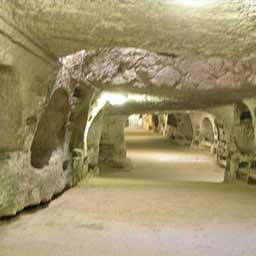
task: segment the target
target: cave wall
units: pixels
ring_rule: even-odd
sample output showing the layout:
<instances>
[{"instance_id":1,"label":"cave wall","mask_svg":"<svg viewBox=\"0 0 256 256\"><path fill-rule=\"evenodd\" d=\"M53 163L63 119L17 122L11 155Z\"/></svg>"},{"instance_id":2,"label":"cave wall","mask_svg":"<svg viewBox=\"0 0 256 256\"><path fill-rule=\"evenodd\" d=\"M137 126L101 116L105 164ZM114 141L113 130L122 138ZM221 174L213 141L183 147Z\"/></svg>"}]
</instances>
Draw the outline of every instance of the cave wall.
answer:
<instances>
[{"instance_id":1,"label":"cave wall","mask_svg":"<svg viewBox=\"0 0 256 256\"><path fill-rule=\"evenodd\" d=\"M1 103L0 124L0 217L13 215L28 206L35 205L51 200L54 195L61 193L64 189L74 185L81 179L80 172L73 172L73 170L82 170L76 167L76 156L73 149L79 148L78 141L82 129L82 152L83 150L83 135L87 120L87 115L93 95L92 89L87 88L81 100L71 86L72 80L65 81L66 86L58 87L56 80L56 75L59 67L57 58L51 55L43 48L21 31L3 20L1 15L0 22L1 29L0 40L1 47L0 54L0 99ZM60 71L59 76L63 75Z\"/></svg>"},{"instance_id":2,"label":"cave wall","mask_svg":"<svg viewBox=\"0 0 256 256\"><path fill-rule=\"evenodd\" d=\"M33 205L48 200L56 193L62 191L64 186L61 171L61 164L56 158L51 160L51 165L41 172L39 172L30 165L31 147L38 123L47 104L54 82L57 66L57 62L51 58L42 50L13 27L1 20L0 21L1 30L5 32L0 34L0 43L1 47L0 54L0 99L1 103L0 122L0 216L15 214L19 210L23 209L26 205Z\"/></svg>"},{"instance_id":3,"label":"cave wall","mask_svg":"<svg viewBox=\"0 0 256 256\"><path fill-rule=\"evenodd\" d=\"M54 83L55 75L57 68L57 61L51 59L47 56L38 48L11 27L6 24L0 19L0 24L3 30L6 30L6 34L0 34L0 42L1 46L0 57L0 83L1 89L0 93L1 105L0 119L1 123L0 130L1 141L0 146L0 151L10 152L23 149L26 142L26 138L30 131L34 131L36 127L39 115L47 101L51 89Z\"/></svg>"}]
</instances>

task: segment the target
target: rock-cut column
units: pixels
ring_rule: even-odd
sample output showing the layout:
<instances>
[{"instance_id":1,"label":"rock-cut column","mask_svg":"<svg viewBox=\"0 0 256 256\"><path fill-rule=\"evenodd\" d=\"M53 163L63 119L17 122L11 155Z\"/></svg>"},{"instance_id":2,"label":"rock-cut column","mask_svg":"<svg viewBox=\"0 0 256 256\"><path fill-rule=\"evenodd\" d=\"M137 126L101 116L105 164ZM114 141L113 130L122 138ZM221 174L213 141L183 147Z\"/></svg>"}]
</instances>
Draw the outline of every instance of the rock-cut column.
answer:
<instances>
[{"instance_id":1,"label":"rock-cut column","mask_svg":"<svg viewBox=\"0 0 256 256\"><path fill-rule=\"evenodd\" d=\"M100 152L99 159L101 163L109 165L115 168L125 168L125 169L129 167L129 161L127 158L127 153L125 141L125 135L124 130L127 119L127 116L106 116L104 122L101 139L100 146Z\"/></svg>"}]
</instances>

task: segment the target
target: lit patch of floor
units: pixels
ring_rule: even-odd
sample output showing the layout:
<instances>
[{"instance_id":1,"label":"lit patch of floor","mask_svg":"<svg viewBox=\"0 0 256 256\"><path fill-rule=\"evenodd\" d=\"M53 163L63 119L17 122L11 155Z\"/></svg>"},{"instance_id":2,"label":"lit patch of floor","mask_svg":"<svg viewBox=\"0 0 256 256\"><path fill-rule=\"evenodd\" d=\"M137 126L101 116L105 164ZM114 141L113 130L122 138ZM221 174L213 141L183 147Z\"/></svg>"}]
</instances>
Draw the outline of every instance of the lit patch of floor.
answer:
<instances>
[{"instance_id":1,"label":"lit patch of floor","mask_svg":"<svg viewBox=\"0 0 256 256\"><path fill-rule=\"evenodd\" d=\"M168 140L162 136L148 131L136 129L133 130L129 129L126 136L128 155L132 162L133 167L130 172L120 172L120 170L111 169L104 166L101 173L105 177L116 177L130 179L136 179L160 181L173 181L177 180L190 181L197 181L214 182L219 183L223 181L224 175L224 169L220 167L216 164L212 154L210 152L174 145Z\"/></svg>"}]
</instances>

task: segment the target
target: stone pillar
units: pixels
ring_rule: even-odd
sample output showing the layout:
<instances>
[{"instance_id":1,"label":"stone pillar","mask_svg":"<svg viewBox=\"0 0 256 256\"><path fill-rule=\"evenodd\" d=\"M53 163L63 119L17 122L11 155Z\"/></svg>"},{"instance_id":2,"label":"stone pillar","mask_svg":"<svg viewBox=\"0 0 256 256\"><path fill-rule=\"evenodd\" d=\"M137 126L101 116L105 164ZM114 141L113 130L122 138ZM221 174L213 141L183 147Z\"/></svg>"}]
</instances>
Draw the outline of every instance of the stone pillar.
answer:
<instances>
[{"instance_id":1,"label":"stone pillar","mask_svg":"<svg viewBox=\"0 0 256 256\"><path fill-rule=\"evenodd\" d=\"M124 129L125 128L125 124L127 120L127 116L105 116L101 139L100 144L100 151L99 158L101 163L106 164L112 167L119 168L125 168L125 169L129 167L129 160L127 160L126 154L127 150L126 149Z\"/></svg>"},{"instance_id":2,"label":"stone pillar","mask_svg":"<svg viewBox=\"0 0 256 256\"><path fill-rule=\"evenodd\" d=\"M195 112L193 112L189 114L191 120L193 132L193 135L191 147L197 148L198 146L199 148L199 144L201 140L200 127L200 122L201 120L199 118L199 113Z\"/></svg>"},{"instance_id":3,"label":"stone pillar","mask_svg":"<svg viewBox=\"0 0 256 256\"><path fill-rule=\"evenodd\" d=\"M240 155L238 151L231 131L229 133L228 131L227 146L227 162L225 170L225 174L224 181L227 182L232 182L236 180L237 178L237 173L239 169L239 163Z\"/></svg>"}]
</instances>

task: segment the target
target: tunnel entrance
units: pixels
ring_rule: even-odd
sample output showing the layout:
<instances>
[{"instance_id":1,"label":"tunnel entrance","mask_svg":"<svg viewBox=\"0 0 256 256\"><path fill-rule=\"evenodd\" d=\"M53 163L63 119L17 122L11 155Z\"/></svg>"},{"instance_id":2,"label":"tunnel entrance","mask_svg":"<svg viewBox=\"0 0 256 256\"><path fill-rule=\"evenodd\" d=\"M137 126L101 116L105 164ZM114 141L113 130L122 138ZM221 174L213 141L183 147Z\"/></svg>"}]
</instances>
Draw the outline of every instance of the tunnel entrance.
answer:
<instances>
[{"instance_id":1,"label":"tunnel entrance","mask_svg":"<svg viewBox=\"0 0 256 256\"><path fill-rule=\"evenodd\" d=\"M234 132L234 136L236 145L239 151L243 154L247 154L252 153L255 149L254 141L255 139L254 131L254 127L251 113L249 109L245 104L241 102L235 106L235 119L234 124L235 122Z\"/></svg>"},{"instance_id":2,"label":"tunnel entrance","mask_svg":"<svg viewBox=\"0 0 256 256\"><path fill-rule=\"evenodd\" d=\"M192 144L193 134L193 129L191 121L189 115L185 113L178 113L174 114L168 114L167 119L166 132L163 132L163 134L166 134L170 140L174 143L178 144L179 145L189 146Z\"/></svg>"},{"instance_id":3,"label":"tunnel entrance","mask_svg":"<svg viewBox=\"0 0 256 256\"><path fill-rule=\"evenodd\" d=\"M210 143L214 143L214 132L213 127L210 120L207 117L203 119L202 126L202 134L203 140Z\"/></svg>"}]
</instances>

